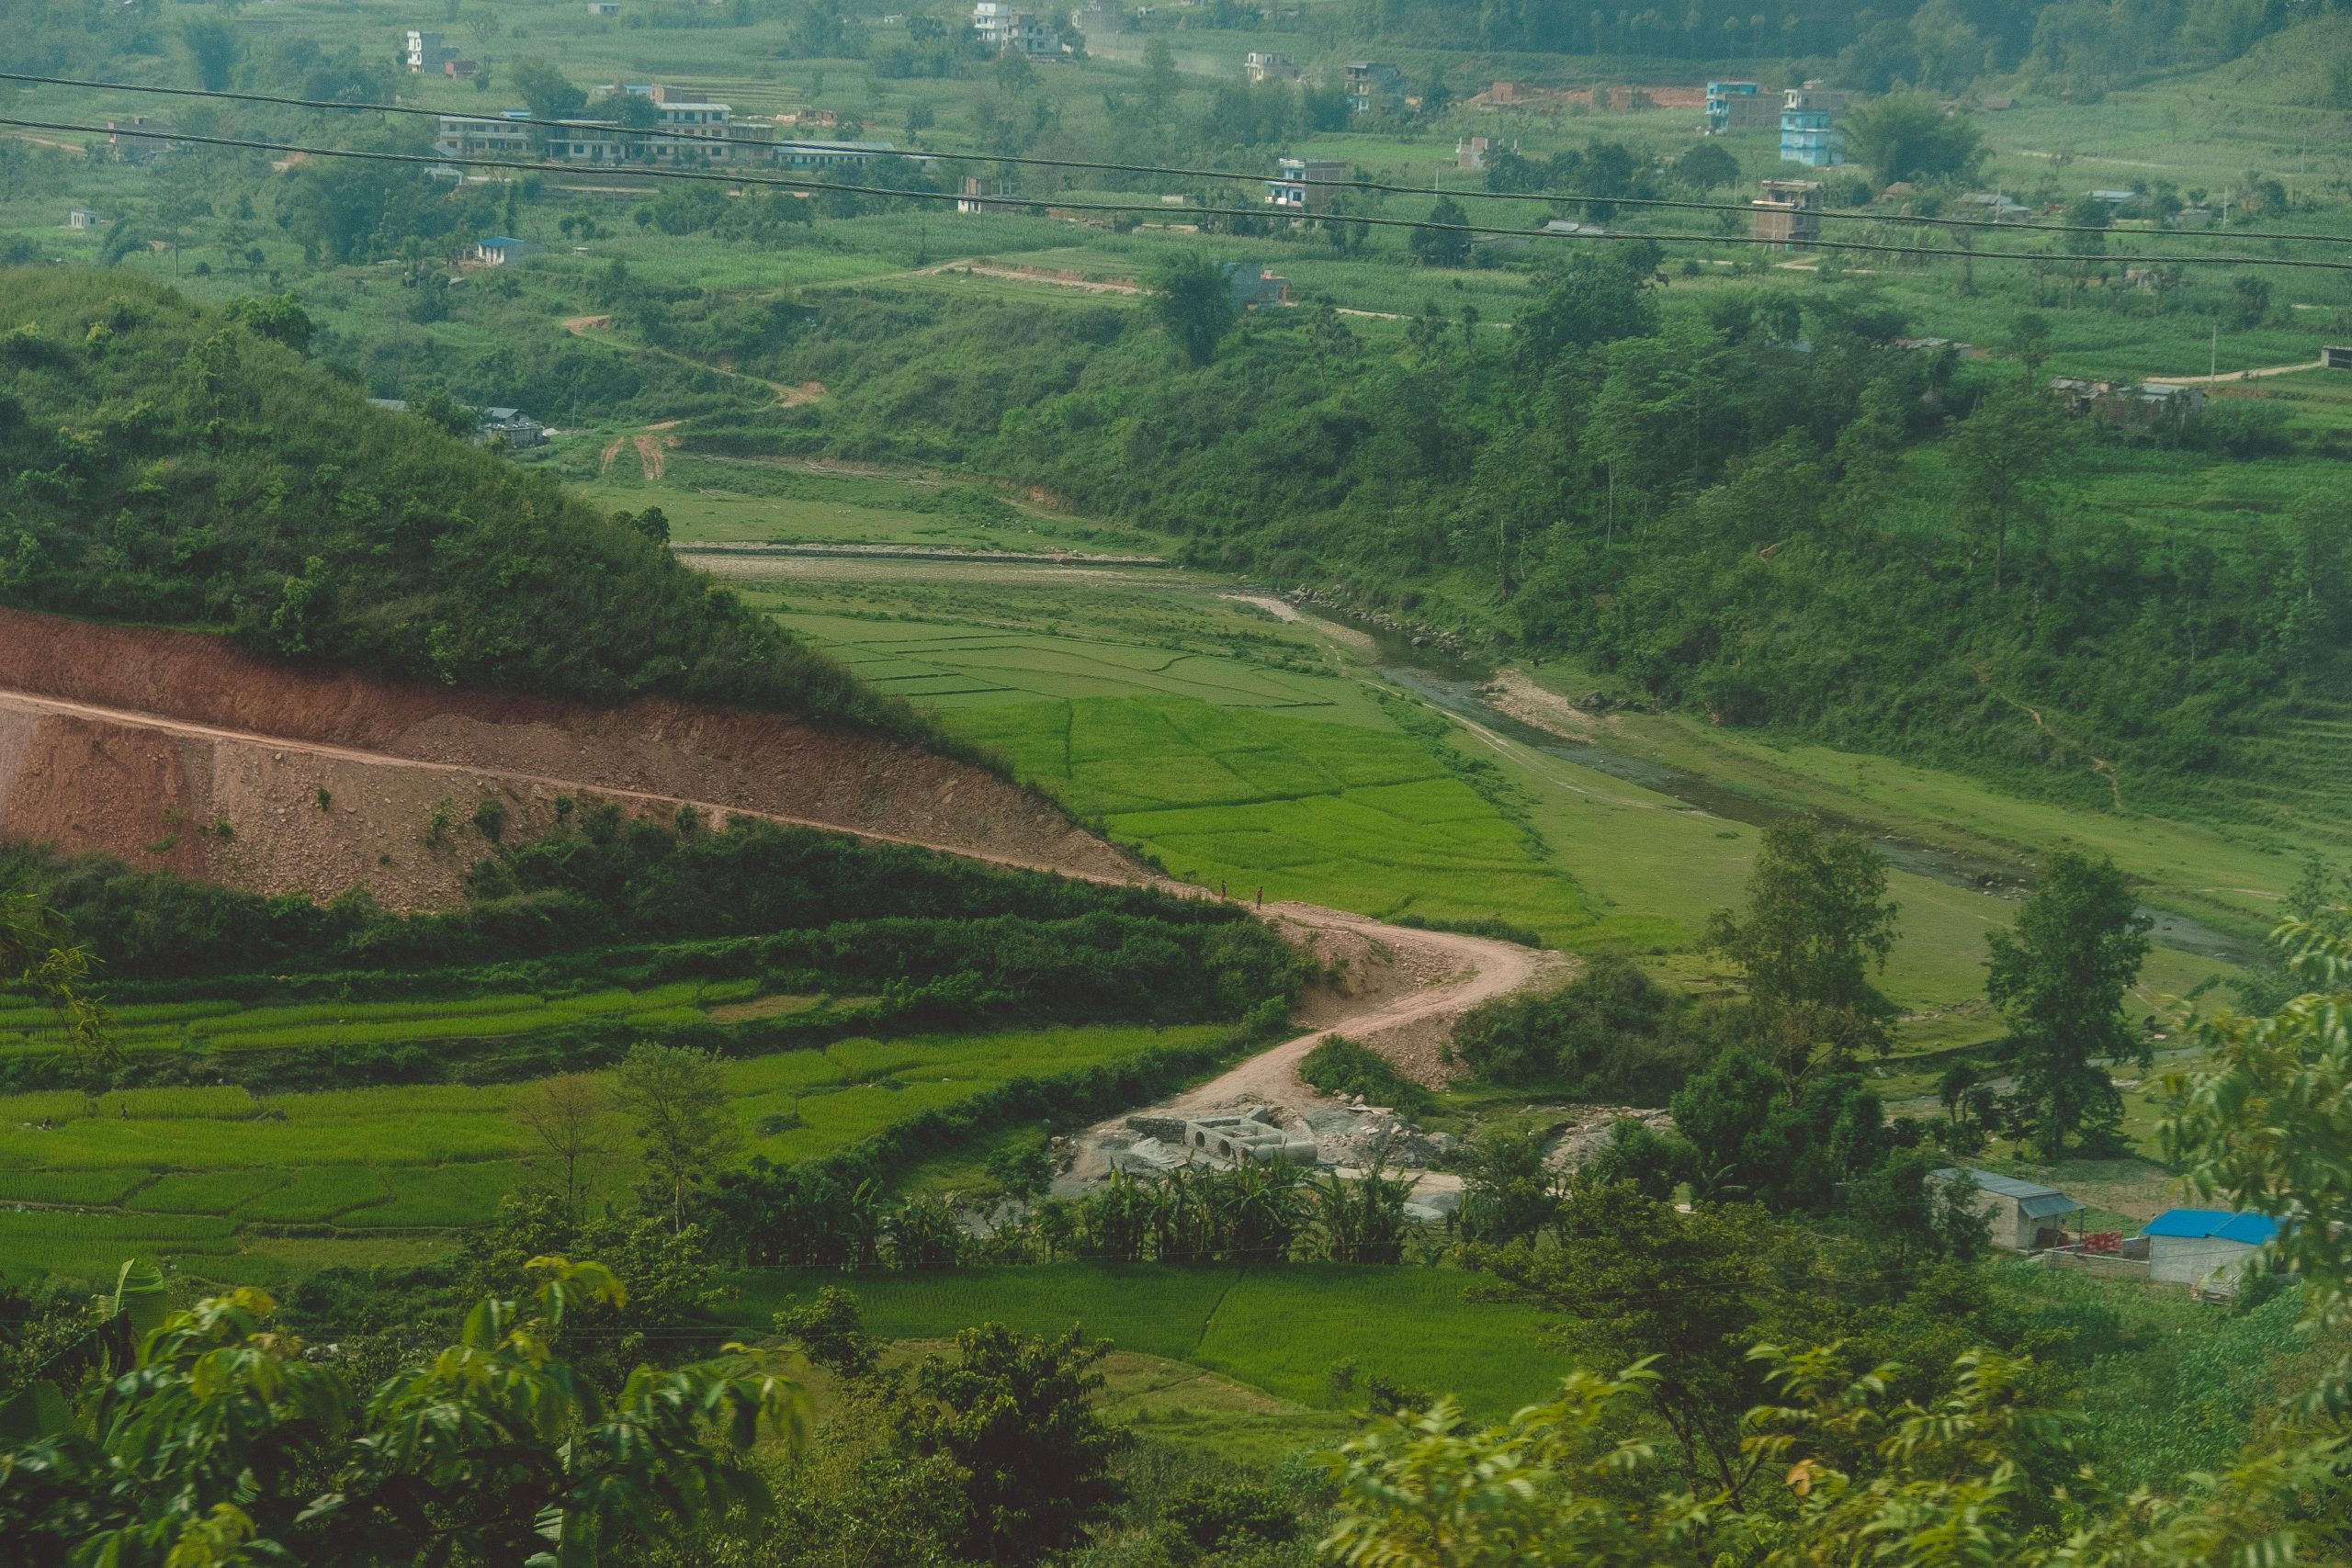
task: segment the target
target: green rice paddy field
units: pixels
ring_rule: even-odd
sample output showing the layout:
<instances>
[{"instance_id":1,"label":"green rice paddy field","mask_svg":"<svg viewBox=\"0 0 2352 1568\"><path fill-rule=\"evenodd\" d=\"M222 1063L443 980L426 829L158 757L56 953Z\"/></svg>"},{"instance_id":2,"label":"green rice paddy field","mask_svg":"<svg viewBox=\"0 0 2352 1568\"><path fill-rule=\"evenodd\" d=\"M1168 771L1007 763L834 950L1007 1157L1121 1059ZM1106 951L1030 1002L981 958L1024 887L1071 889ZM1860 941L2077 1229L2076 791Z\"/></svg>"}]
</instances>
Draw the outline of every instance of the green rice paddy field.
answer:
<instances>
[{"instance_id":1,"label":"green rice paddy field","mask_svg":"<svg viewBox=\"0 0 2352 1568\"><path fill-rule=\"evenodd\" d=\"M48 1271L85 1279L108 1278L125 1255L162 1257L207 1280L266 1280L336 1257L416 1256L446 1246L448 1229L488 1221L505 1194L547 1179L542 1154L513 1111L529 1085L384 1087L259 1097L240 1087L120 1089L92 1100L74 1090L0 1097L0 1275L15 1280ZM850 1038L824 1047L735 1061L726 1070L746 1150L783 1162L831 1154L920 1111L956 1102L1017 1076L1048 1077L1131 1056L1156 1046L1199 1046L1224 1037L1221 1025L1175 1028L1071 1028L896 1039ZM637 1175L625 1132L616 1129L600 1189L623 1192ZM483 1022L539 1011L493 998ZM307 1027L280 1021L278 1037L311 1028L322 1042L333 1021ZM277 1226L317 1227L294 1238L265 1234Z\"/></svg>"},{"instance_id":2,"label":"green rice paddy field","mask_svg":"<svg viewBox=\"0 0 2352 1568\"><path fill-rule=\"evenodd\" d=\"M1312 1409L1362 1406L1363 1378L1375 1374L1414 1388L1453 1390L1476 1415L1498 1416L1544 1397L1574 1363L1540 1336L1541 1316L1530 1309L1468 1300L1475 1278L1456 1269L1299 1263L1251 1268L1074 1263L960 1270L946 1274L842 1276L789 1270L741 1277L741 1296L722 1310L748 1326L763 1326L785 1300L827 1283L844 1284L857 1297L866 1329L887 1338L933 1339L954 1325L997 1321L1023 1333L1053 1334L1076 1326L1123 1349L1204 1367ZM1335 1389L1330 1373L1342 1360L1353 1364L1356 1378L1349 1389Z\"/></svg>"}]
</instances>

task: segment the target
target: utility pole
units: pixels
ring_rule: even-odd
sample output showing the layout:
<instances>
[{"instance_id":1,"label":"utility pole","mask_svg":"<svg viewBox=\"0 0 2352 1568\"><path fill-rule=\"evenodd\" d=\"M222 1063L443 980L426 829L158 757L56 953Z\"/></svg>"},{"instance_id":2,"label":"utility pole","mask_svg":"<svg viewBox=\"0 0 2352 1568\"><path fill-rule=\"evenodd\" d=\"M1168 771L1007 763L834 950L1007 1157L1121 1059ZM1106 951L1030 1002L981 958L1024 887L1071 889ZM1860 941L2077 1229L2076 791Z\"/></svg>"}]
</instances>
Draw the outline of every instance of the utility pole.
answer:
<instances>
[{"instance_id":1,"label":"utility pole","mask_svg":"<svg viewBox=\"0 0 2352 1568\"><path fill-rule=\"evenodd\" d=\"M2209 382L2218 376L2218 319L2211 327L2211 335L2209 346Z\"/></svg>"}]
</instances>

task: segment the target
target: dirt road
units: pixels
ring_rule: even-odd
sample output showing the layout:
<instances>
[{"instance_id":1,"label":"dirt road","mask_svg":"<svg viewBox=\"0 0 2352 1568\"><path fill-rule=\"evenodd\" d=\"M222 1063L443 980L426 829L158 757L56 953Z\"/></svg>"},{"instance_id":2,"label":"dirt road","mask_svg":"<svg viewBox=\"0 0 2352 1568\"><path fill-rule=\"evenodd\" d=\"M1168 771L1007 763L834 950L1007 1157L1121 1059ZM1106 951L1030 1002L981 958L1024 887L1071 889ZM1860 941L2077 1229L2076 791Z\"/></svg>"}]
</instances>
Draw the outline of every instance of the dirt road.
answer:
<instances>
[{"instance_id":1,"label":"dirt road","mask_svg":"<svg viewBox=\"0 0 2352 1568\"><path fill-rule=\"evenodd\" d=\"M1348 933L1393 951L1414 980L1401 994L1367 998L1363 1005L1250 1058L1219 1077L1162 1103L1161 1113L1193 1116L1251 1103L1294 1106L1320 1097L1297 1076L1299 1064L1323 1039L1338 1033L1376 1049L1397 1035L1421 1032L1450 1034L1452 1021L1481 1003L1516 991L1565 965L1563 955L1485 938L1389 925L1372 919L1310 905L1284 902L1266 906L1265 918L1314 931Z\"/></svg>"},{"instance_id":2,"label":"dirt road","mask_svg":"<svg viewBox=\"0 0 2352 1568\"><path fill-rule=\"evenodd\" d=\"M2145 378L2149 385L2186 386L2199 385L2218 386L2245 380L2287 375L2324 368L2324 357L2285 365L2250 368L2206 375L2149 377Z\"/></svg>"}]
</instances>

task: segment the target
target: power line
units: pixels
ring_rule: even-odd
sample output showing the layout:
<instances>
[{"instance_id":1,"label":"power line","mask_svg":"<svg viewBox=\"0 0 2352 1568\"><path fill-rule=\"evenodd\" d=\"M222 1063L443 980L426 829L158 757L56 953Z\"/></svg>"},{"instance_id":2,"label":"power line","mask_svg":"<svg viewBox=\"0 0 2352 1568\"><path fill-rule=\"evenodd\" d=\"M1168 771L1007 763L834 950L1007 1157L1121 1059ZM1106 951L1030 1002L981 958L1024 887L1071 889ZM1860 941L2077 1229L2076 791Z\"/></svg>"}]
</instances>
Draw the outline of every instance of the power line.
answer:
<instances>
[{"instance_id":1,"label":"power line","mask_svg":"<svg viewBox=\"0 0 2352 1568\"><path fill-rule=\"evenodd\" d=\"M1439 195L1458 199L1552 202L1750 215L1756 210L1747 204L1549 191L1435 190L1382 181L1277 176L1237 171L1024 155L926 151L901 155L967 162L1251 183L1273 179L1287 185L1410 196ZM497 119L495 116L458 114L411 105L341 100L318 100L284 96L0 72L0 81L251 103L318 110L359 111L437 118ZM2112 233L2111 228L2098 225L2041 222L2008 223L1996 220L1823 210L1810 215L1824 220L1890 223L2010 232ZM630 127L609 121L552 118L512 122L554 130L591 131L609 135L697 140L674 129ZM2352 245L2352 236L2302 231L2267 231L2260 239ZM2201 241L2233 238L2223 231L2150 230L2132 231L2168 239Z\"/></svg>"},{"instance_id":2,"label":"power line","mask_svg":"<svg viewBox=\"0 0 2352 1568\"><path fill-rule=\"evenodd\" d=\"M1754 236L1637 233L1607 230L1570 232L1362 215L1323 215L1322 221L1488 237L1740 246L1883 254L1909 257L2048 263L2200 265L2352 272L2352 261L2255 256L1986 251L1853 241L1809 240L1794 243ZM169 130L106 127L0 117L0 127L106 136L131 136L156 141L324 158L457 168L482 168L546 175L577 175L586 171L574 164L311 146ZM927 202L979 200L1005 208L1049 205L1016 197L971 197L954 193L687 169L608 168L603 172L633 178L682 180L791 190L808 194L832 192ZM1165 215L1171 209L1158 202L1051 202L1063 212ZM1190 216L1262 220L1269 214L1258 208L1185 208Z\"/></svg>"}]
</instances>

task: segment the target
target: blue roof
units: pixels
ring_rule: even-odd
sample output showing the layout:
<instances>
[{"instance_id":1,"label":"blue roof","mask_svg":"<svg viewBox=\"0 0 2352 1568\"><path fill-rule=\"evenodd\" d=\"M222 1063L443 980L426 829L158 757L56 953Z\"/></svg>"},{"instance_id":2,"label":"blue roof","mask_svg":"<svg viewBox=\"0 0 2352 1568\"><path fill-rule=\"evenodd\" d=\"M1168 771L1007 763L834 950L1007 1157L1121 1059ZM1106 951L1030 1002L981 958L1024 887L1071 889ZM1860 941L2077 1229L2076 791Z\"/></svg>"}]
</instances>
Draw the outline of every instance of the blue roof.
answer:
<instances>
[{"instance_id":1,"label":"blue roof","mask_svg":"<svg viewBox=\"0 0 2352 1568\"><path fill-rule=\"evenodd\" d=\"M487 247L513 247L531 243L521 239L506 236L485 236L478 243Z\"/></svg>"},{"instance_id":2,"label":"blue roof","mask_svg":"<svg viewBox=\"0 0 2352 1568\"><path fill-rule=\"evenodd\" d=\"M2149 1222L2141 1234L2148 1236L2179 1238L2219 1238L2250 1246L2264 1245L2275 1238L2282 1227L2277 1219L2260 1214L2181 1208L2168 1211Z\"/></svg>"}]
</instances>

